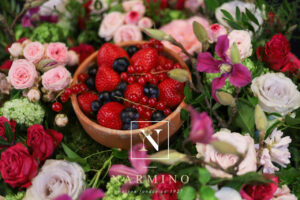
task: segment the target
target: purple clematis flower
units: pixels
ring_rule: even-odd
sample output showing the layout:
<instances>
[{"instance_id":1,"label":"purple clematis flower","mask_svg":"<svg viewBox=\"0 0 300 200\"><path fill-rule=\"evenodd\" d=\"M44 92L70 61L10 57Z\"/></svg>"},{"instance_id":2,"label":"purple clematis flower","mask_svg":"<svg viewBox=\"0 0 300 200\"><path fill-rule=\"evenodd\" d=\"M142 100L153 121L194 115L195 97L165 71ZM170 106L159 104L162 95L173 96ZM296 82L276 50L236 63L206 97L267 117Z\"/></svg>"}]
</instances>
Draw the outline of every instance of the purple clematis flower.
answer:
<instances>
[{"instance_id":1,"label":"purple clematis flower","mask_svg":"<svg viewBox=\"0 0 300 200\"><path fill-rule=\"evenodd\" d=\"M79 200L97 200L102 198L106 195L105 194L101 189L100 189L91 188L87 189L83 192L81 194ZM55 198L55 200L72 200L72 198L66 194L62 195L58 196L60 197Z\"/></svg>"},{"instance_id":2,"label":"purple clematis flower","mask_svg":"<svg viewBox=\"0 0 300 200\"><path fill-rule=\"evenodd\" d=\"M135 186L139 184L139 177L147 174L148 172L148 168L147 168L151 161L147 159L148 157L146 151L140 151L143 145L142 144L138 144L134 146L133 146L131 150L130 152L129 150L129 159L132 166L132 168L126 166L121 164L114 165L113 164L109 170L109 175L112 176L122 176L129 177L131 181L129 181L122 186L121 190L124 192L128 191L132 186ZM139 158L137 159L132 159L134 158Z\"/></svg>"},{"instance_id":3,"label":"purple clematis flower","mask_svg":"<svg viewBox=\"0 0 300 200\"><path fill-rule=\"evenodd\" d=\"M233 85L237 87L242 87L250 83L252 79L251 74L248 68L243 65L239 63L233 64L229 57L225 54L229 47L229 40L227 35L221 35L218 39L215 49L216 53L222 60L218 60L214 59L212 55L207 52L198 54L197 70L201 72L214 73L221 73L221 77L215 78L212 82L212 95L214 99L218 102L216 95L217 90L222 88L225 84L226 79L229 78L229 82Z\"/></svg>"}]
</instances>

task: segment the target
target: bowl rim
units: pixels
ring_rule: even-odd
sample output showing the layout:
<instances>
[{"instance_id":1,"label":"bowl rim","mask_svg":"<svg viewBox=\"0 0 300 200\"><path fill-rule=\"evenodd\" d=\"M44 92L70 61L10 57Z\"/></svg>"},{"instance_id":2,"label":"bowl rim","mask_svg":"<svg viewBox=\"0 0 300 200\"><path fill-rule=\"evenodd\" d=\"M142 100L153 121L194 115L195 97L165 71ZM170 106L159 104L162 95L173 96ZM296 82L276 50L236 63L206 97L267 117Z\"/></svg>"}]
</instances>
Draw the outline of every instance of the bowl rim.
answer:
<instances>
[{"instance_id":1,"label":"bowl rim","mask_svg":"<svg viewBox=\"0 0 300 200\"><path fill-rule=\"evenodd\" d=\"M84 121L88 123L92 126L99 130L101 130L108 133L112 135L124 135L128 136L132 135L136 135L140 133L140 129L128 130L122 130L112 129L102 126L91 119L85 114L84 114L80 108L77 100L77 96L76 94L72 94L71 96L71 100L72 106L76 114L81 116ZM97 59L98 50L97 50L86 59L82 62L76 70L73 76L73 80L71 86L75 85L77 82L78 76L96 57ZM189 72L189 78L191 81L191 73L188 67L181 57L178 55L172 50L164 46L163 51L168 53L169 54ZM188 106L185 102L185 97L172 113L163 120L161 121L171 121L171 119L175 117L182 108L186 108ZM141 44L148 42L146 41L128 41L130 42L125 42L114 44L121 47L123 47L122 48L127 46ZM162 122L159 122L147 127L148 128L152 130L161 127Z\"/></svg>"}]
</instances>

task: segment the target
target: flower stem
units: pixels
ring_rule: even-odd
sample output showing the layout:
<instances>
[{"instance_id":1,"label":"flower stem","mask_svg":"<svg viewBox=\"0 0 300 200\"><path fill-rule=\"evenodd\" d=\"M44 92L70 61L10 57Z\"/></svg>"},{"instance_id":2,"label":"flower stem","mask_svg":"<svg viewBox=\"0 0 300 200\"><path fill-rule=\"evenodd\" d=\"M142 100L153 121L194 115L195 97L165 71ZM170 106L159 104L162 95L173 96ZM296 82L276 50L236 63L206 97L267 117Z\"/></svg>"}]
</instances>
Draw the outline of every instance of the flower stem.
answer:
<instances>
[{"instance_id":1,"label":"flower stem","mask_svg":"<svg viewBox=\"0 0 300 200\"><path fill-rule=\"evenodd\" d=\"M99 155L103 153L110 152L113 150L107 150L105 151L97 152L86 157L83 159L87 159L96 155Z\"/></svg>"},{"instance_id":2,"label":"flower stem","mask_svg":"<svg viewBox=\"0 0 300 200\"><path fill-rule=\"evenodd\" d=\"M108 167L108 169L109 169L111 165L111 161L114 156L113 155L112 153L111 155L104 163L101 169L98 170L96 174L91 181L89 185L90 186L92 185L93 188L97 188L98 183L102 172L104 169ZM107 175L108 171L107 171L104 176L105 177Z\"/></svg>"}]
</instances>

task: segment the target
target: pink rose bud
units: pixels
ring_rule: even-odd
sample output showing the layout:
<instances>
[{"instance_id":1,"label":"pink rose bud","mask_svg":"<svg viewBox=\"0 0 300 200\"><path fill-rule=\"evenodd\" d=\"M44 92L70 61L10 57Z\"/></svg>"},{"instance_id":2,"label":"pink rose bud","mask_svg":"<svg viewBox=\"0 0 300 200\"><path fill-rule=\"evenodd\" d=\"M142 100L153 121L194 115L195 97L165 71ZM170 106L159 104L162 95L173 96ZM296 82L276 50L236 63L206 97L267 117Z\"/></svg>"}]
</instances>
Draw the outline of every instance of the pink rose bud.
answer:
<instances>
[{"instance_id":1,"label":"pink rose bud","mask_svg":"<svg viewBox=\"0 0 300 200\"><path fill-rule=\"evenodd\" d=\"M62 65L61 65L46 72L42 75L42 84L45 89L51 91L53 91L57 92L62 90L69 86L70 82L71 84L72 78L70 72Z\"/></svg>"},{"instance_id":2,"label":"pink rose bud","mask_svg":"<svg viewBox=\"0 0 300 200\"><path fill-rule=\"evenodd\" d=\"M64 114L57 114L55 118L55 124L59 127L65 127L68 123L68 117Z\"/></svg>"},{"instance_id":3,"label":"pink rose bud","mask_svg":"<svg viewBox=\"0 0 300 200\"><path fill-rule=\"evenodd\" d=\"M66 45L64 43L60 43L58 42L56 43L50 43L47 48L46 52L46 56L51 59L58 62L58 63L62 64L66 64L68 60L68 51Z\"/></svg>"},{"instance_id":4,"label":"pink rose bud","mask_svg":"<svg viewBox=\"0 0 300 200\"><path fill-rule=\"evenodd\" d=\"M125 23L128 24L137 24L139 20L142 16L139 12L135 11L132 11L128 12L125 16Z\"/></svg>"},{"instance_id":5,"label":"pink rose bud","mask_svg":"<svg viewBox=\"0 0 300 200\"><path fill-rule=\"evenodd\" d=\"M15 89L24 89L29 88L33 86L36 78L37 78L38 75L35 67L32 63L24 59L20 59L14 61L9 71L8 75L8 79L9 81Z\"/></svg>"},{"instance_id":6,"label":"pink rose bud","mask_svg":"<svg viewBox=\"0 0 300 200\"><path fill-rule=\"evenodd\" d=\"M18 57L22 55L23 48L21 43L17 42L16 42L12 44L10 48L8 48L8 50L11 55L11 56L16 57Z\"/></svg>"},{"instance_id":7,"label":"pink rose bud","mask_svg":"<svg viewBox=\"0 0 300 200\"><path fill-rule=\"evenodd\" d=\"M24 57L29 61L33 63L37 63L43 58L44 54L44 46L39 42L29 42L25 47L23 53Z\"/></svg>"},{"instance_id":8,"label":"pink rose bud","mask_svg":"<svg viewBox=\"0 0 300 200\"><path fill-rule=\"evenodd\" d=\"M154 24L152 20L151 19L147 17L143 17L143 18L139 20L138 25L139 28L143 29L147 28L151 28Z\"/></svg>"},{"instance_id":9,"label":"pink rose bud","mask_svg":"<svg viewBox=\"0 0 300 200\"><path fill-rule=\"evenodd\" d=\"M79 64L79 57L77 53L75 51L71 50L69 51L68 52L68 60L67 65L70 66L75 66Z\"/></svg>"},{"instance_id":10,"label":"pink rose bud","mask_svg":"<svg viewBox=\"0 0 300 200\"><path fill-rule=\"evenodd\" d=\"M114 42L117 43L129 41L138 41L142 40L142 34L140 30L137 26L128 24L129 25L124 25L120 27L117 31L114 36Z\"/></svg>"},{"instance_id":11,"label":"pink rose bud","mask_svg":"<svg viewBox=\"0 0 300 200\"><path fill-rule=\"evenodd\" d=\"M219 24L214 24L210 26L210 29L209 34L211 42L217 42L219 36L227 34L227 31L225 27Z\"/></svg>"}]
</instances>

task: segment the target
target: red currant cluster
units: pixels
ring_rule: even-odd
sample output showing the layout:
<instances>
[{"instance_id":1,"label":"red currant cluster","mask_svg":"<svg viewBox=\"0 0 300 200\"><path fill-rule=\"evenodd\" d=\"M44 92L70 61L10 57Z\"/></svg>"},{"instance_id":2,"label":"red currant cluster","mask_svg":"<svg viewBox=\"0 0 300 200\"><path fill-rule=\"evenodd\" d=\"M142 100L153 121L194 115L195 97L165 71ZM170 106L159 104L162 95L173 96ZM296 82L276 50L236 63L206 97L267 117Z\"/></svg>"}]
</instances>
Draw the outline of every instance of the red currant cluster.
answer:
<instances>
[{"instance_id":1,"label":"red currant cluster","mask_svg":"<svg viewBox=\"0 0 300 200\"><path fill-rule=\"evenodd\" d=\"M150 41L141 45L137 45L138 48L141 49L148 48L150 47L155 48L160 52L164 51L163 50L163 43L162 45L161 41L153 39L150 39Z\"/></svg>"}]
</instances>

